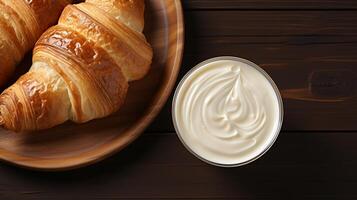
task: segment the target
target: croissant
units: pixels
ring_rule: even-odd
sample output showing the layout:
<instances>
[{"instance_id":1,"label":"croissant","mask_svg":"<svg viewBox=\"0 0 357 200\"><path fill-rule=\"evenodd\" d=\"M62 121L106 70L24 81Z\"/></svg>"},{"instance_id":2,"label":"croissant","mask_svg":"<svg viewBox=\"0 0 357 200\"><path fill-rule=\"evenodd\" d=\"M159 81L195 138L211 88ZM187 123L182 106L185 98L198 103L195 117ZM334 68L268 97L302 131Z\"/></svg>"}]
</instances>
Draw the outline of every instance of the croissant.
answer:
<instances>
[{"instance_id":1,"label":"croissant","mask_svg":"<svg viewBox=\"0 0 357 200\"><path fill-rule=\"evenodd\" d=\"M70 120L77 123L82 123L107 116L117 111L123 103L129 86L128 82L140 79L146 75L150 68L153 55L152 49L142 32L144 25L144 0L88 0L83 3L67 6L64 10L57 25L47 30L36 43L33 56L33 63L28 73L24 75L13 85L4 91L0 96L0 124L6 128L17 132L37 130L50 128Z\"/></svg>"},{"instance_id":2,"label":"croissant","mask_svg":"<svg viewBox=\"0 0 357 200\"><path fill-rule=\"evenodd\" d=\"M55 24L65 6L71 2L71 0L31 0L33 1L25 0L0 0L0 87L8 80L15 68L15 66L23 57L25 53L32 49L38 39L45 30L50 26Z\"/></svg>"}]
</instances>

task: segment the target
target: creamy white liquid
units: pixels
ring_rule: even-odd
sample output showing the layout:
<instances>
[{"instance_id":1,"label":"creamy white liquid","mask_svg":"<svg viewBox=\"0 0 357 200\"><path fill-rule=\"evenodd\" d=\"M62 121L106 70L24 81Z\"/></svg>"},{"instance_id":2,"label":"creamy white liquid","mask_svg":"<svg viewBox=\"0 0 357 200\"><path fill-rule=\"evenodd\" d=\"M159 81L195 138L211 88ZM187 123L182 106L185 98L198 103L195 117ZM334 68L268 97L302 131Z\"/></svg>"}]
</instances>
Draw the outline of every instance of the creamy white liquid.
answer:
<instances>
[{"instance_id":1,"label":"creamy white liquid","mask_svg":"<svg viewBox=\"0 0 357 200\"><path fill-rule=\"evenodd\" d=\"M193 71L185 80L181 85L179 90L176 94L174 105L174 118L176 128L180 137L189 149L202 158L217 164L230 165L239 164L251 161L267 150L274 141L280 128L280 122L281 112L278 97L272 85L264 75L253 67L243 62L230 60L221 60L206 64Z\"/></svg>"}]
</instances>

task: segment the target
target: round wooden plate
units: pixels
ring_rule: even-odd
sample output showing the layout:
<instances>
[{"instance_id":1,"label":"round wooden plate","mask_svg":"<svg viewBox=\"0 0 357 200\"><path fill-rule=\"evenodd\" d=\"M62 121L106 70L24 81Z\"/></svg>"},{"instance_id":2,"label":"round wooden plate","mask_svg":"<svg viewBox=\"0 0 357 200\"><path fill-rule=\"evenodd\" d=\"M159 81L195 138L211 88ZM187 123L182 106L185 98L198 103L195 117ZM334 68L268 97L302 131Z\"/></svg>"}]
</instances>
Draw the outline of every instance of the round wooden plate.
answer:
<instances>
[{"instance_id":1,"label":"round wooden plate","mask_svg":"<svg viewBox=\"0 0 357 200\"><path fill-rule=\"evenodd\" d=\"M119 112L107 118L92 121L88 123L79 125L69 122L63 125L45 131L29 133L14 133L1 129L0 132L0 159L13 164L32 169L51 171L67 170L84 166L99 161L112 154L122 149L138 137L157 115L167 100L170 95L177 78L182 58L184 38L184 26L182 9L180 0L147 0L146 3L145 34L154 51L154 58L151 71L143 80L131 83L126 102Z\"/></svg>"}]
</instances>

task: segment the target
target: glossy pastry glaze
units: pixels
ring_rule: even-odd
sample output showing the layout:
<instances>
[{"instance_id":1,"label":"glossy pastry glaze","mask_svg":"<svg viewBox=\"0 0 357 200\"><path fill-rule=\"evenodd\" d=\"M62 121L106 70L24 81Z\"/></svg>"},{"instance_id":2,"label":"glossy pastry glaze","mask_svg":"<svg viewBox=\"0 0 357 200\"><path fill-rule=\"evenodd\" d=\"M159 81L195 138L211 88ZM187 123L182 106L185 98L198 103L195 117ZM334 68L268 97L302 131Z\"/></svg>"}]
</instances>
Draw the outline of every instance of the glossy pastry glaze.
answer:
<instances>
[{"instance_id":1,"label":"glossy pastry glaze","mask_svg":"<svg viewBox=\"0 0 357 200\"><path fill-rule=\"evenodd\" d=\"M264 75L253 67L245 63L231 60L222 60L206 64L191 73L181 85L178 93L176 94L174 108L174 116L179 134L184 143L195 153L204 159L219 164L230 165L247 162L257 156L267 148L275 137L279 128L280 113L279 101L273 87Z\"/></svg>"},{"instance_id":2,"label":"glossy pastry glaze","mask_svg":"<svg viewBox=\"0 0 357 200\"><path fill-rule=\"evenodd\" d=\"M57 1L49 0L0 0L0 86L4 84L8 80L15 68L16 64L20 62L25 53L29 51L43 32L50 26L56 23L57 20L64 7L72 1L70 0L55 0Z\"/></svg>"},{"instance_id":3,"label":"glossy pastry glaze","mask_svg":"<svg viewBox=\"0 0 357 200\"><path fill-rule=\"evenodd\" d=\"M46 31L40 38L35 47L33 59L33 65L28 73L23 76L0 96L0 121L6 128L17 131L24 131L44 129L49 128L69 120L80 123L107 116L117 111L123 103L128 89L128 82L142 78L149 70L152 58L152 50L142 33L136 30L143 30L143 25L134 29L126 25L132 22L120 21L126 17L117 17L114 9L140 8L144 6L144 0L124 1L129 4L113 4L118 1L93 1L67 6L64 10L57 25ZM144 9L133 9L143 13L131 13L135 16L143 16ZM129 17L130 20L135 20L135 17ZM142 17L137 21L144 21ZM112 8L108 11L104 8Z\"/></svg>"}]
</instances>

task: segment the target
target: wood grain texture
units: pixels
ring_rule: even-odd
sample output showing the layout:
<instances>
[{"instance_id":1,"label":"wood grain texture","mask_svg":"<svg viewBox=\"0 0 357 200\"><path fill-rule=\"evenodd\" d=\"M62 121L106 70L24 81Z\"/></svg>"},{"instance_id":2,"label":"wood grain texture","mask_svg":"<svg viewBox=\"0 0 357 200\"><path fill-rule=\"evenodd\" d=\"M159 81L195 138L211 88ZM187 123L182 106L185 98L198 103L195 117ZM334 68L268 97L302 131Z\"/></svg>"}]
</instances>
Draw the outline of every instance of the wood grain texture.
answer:
<instances>
[{"instance_id":1,"label":"wood grain texture","mask_svg":"<svg viewBox=\"0 0 357 200\"><path fill-rule=\"evenodd\" d=\"M155 117L160 111L169 96L174 85L180 68L182 56L183 44L183 19L180 1L147 0L146 3L147 11L145 35L153 48L155 57L150 72L143 80L134 82L130 86L126 100L119 112L107 118L93 121L89 123L79 125L72 123L68 123L48 130L29 133L15 134L9 131L3 130L0 131L0 159L11 163L25 167L44 170L59 170L70 169L90 164L98 161L122 149L138 137Z\"/></svg>"},{"instance_id":2,"label":"wood grain texture","mask_svg":"<svg viewBox=\"0 0 357 200\"><path fill-rule=\"evenodd\" d=\"M184 149L176 135L172 133L161 134L157 133L145 134L121 153L96 165L82 169L68 172L50 173L31 172L4 165L0 166L1 175L0 184L0 199L7 199L353 199L357 198L355 187L357 183L357 165L355 145L357 141L357 132L282 132L277 142L267 154L255 162L243 167L228 169L210 166L197 159Z\"/></svg>"},{"instance_id":3,"label":"wood grain texture","mask_svg":"<svg viewBox=\"0 0 357 200\"><path fill-rule=\"evenodd\" d=\"M334 9L332 10L341 9L357 9L357 2L353 0L292 0L221 0L217 1L207 0L184 0L183 4L186 9L193 9L197 10L210 9L233 10L234 9L259 9L263 10L270 9L279 9L283 10L290 9L318 9L323 10Z\"/></svg>"},{"instance_id":4,"label":"wood grain texture","mask_svg":"<svg viewBox=\"0 0 357 200\"><path fill-rule=\"evenodd\" d=\"M357 56L357 12L353 11L253 11L200 10L198 11L186 11L186 42L185 55L180 77L195 65L204 60L215 56L230 55L241 57L252 61L259 65L269 73L280 89L284 100L285 116L283 130L357 130L357 95ZM157 120L150 127L147 131L154 131L167 132L174 131L171 121L170 105L168 104Z\"/></svg>"},{"instance_id":5,"label":"wood grain texture","mask_svg":"<svg viewBox=\"0 0 357 200\"><path fill-rule=\"evenodd\" d=\"M203 37L230 36L300 36L298 35L329 36L337 35L346 36L353 36L357 35L357 27L353 25L357 23L357 11L270 11L240 11L240 12L228 10L229 11L207 11L186 11L185 16L190 18L187 22L187 30L191 30L191 32L194 36Z\"/></svg>"},{"instance_id":6,"label":"wood grain texture","mask_svg":"<svg viewBox=\"0 0 357 200\"><path fill-rule=\"evenodd\" d=\"M35 172L16 168L4 164L0 164L0 199L182 199L322 199L357 199L357 179L356 144L357 140L355 108L354 98L341 102L318 102L295 100L285 98L285 129L298 131L283 131L270 151L256 162L243 167L231 169L216 168L203 163L186 151L172 130L171 119L171 102L167 103L160 115L141 137L127 148L109 159L89 167L67 172L51 173ZM185 54L180 77L191 67L204 59L221 54L229 54L247 58L263 66L283 89L307 89L310 83L313 87L313 92L323 99L330 99L332 95L348 96L352 92L348 89L339 90L343 85L352 85L347 81L334 81L342 79L351 80L351 75L342 69L346 68L355 72L356 58L356 15L350 10L356 8L356 0L300 0L248 0L183 0L186 26L186 43ZM318 70L332 69L335 75L331 78L330 74ZM312 69L316 69L319 73L311 76ZM208 11L214 12L213 16L204 13ZM331 129L342 129L347 131L331 131ZM231 20L227 13L232 14Z\"/></svg>"}]
</instances>

